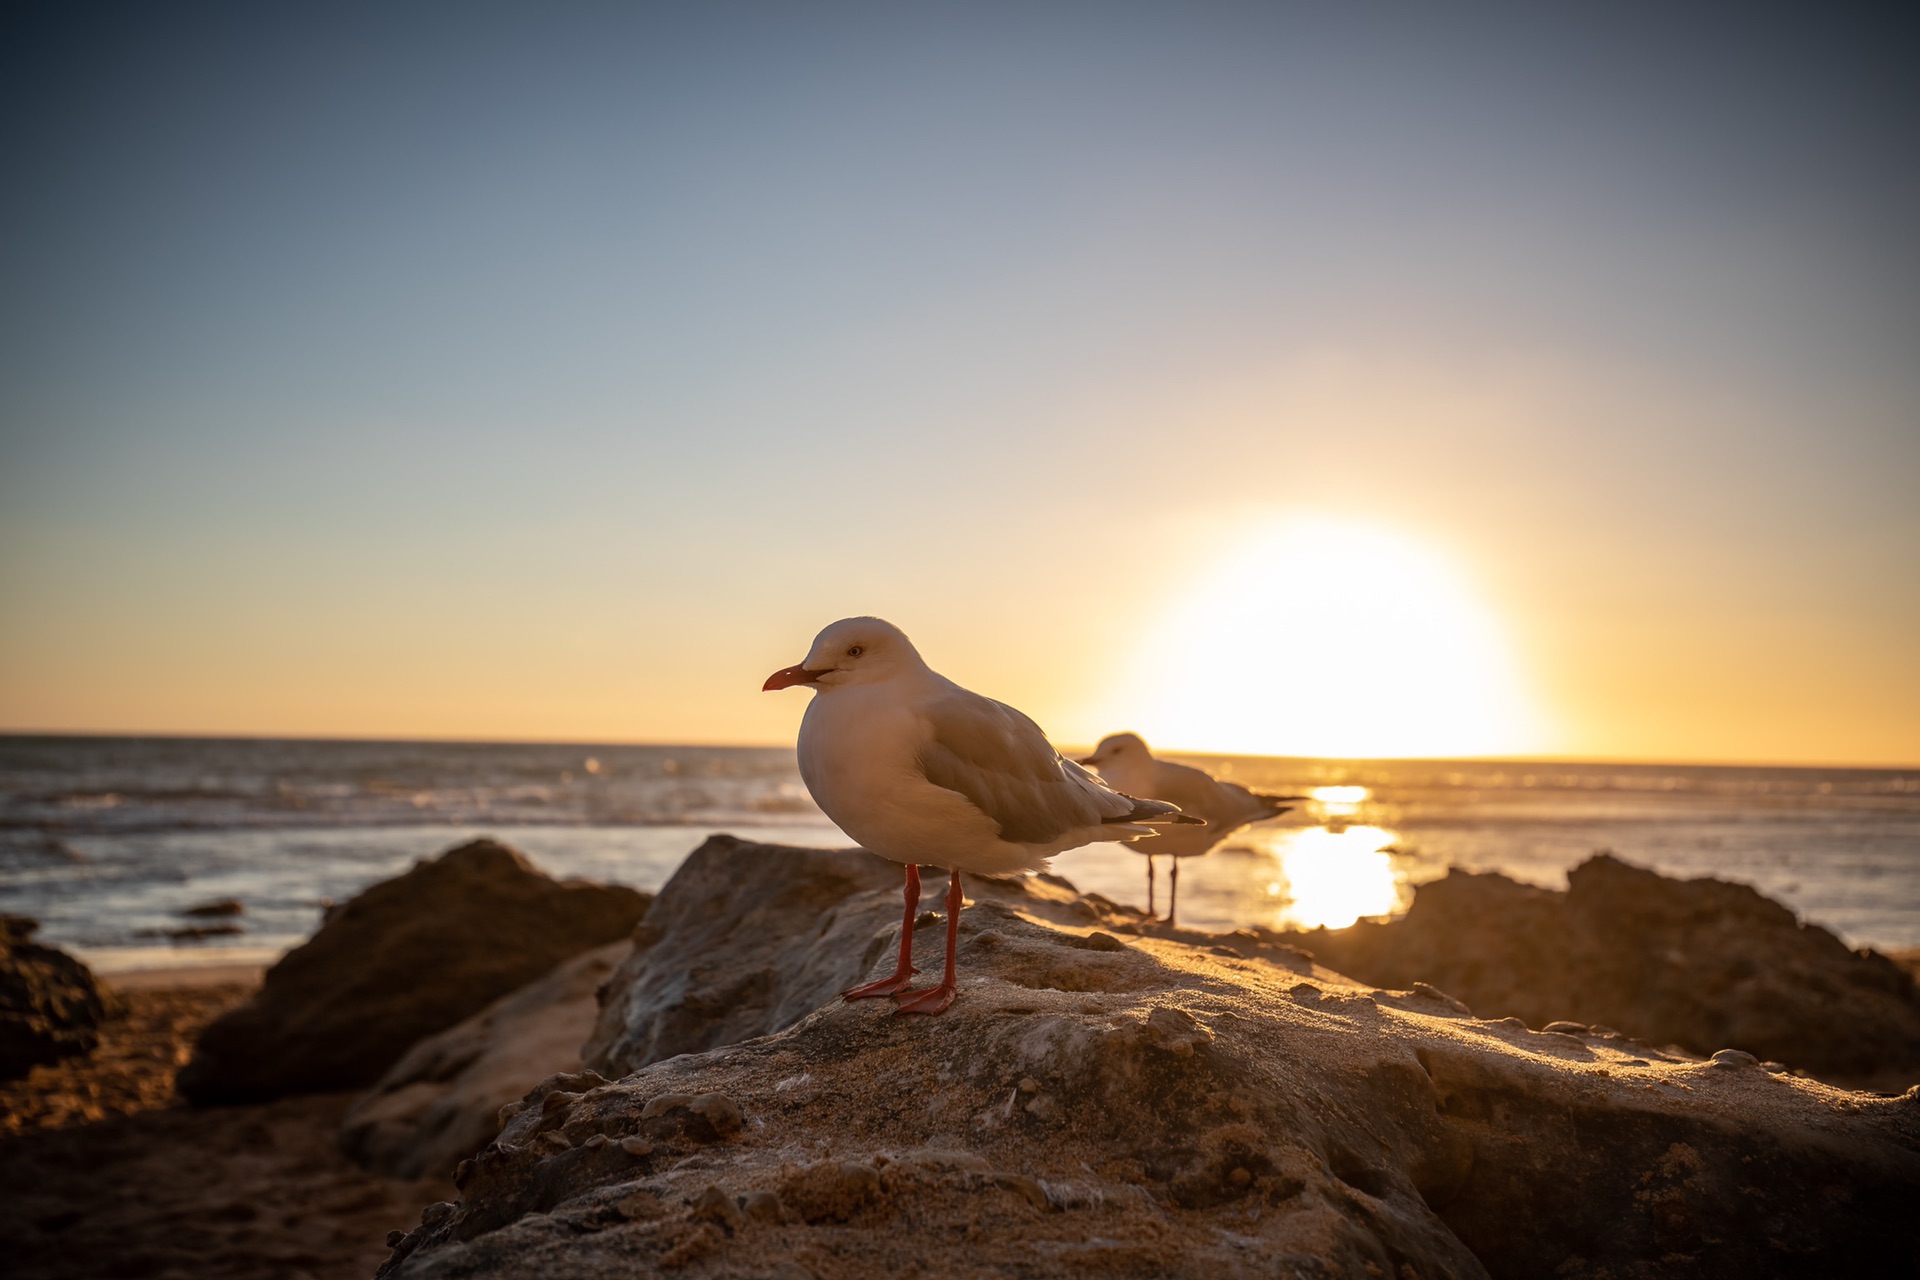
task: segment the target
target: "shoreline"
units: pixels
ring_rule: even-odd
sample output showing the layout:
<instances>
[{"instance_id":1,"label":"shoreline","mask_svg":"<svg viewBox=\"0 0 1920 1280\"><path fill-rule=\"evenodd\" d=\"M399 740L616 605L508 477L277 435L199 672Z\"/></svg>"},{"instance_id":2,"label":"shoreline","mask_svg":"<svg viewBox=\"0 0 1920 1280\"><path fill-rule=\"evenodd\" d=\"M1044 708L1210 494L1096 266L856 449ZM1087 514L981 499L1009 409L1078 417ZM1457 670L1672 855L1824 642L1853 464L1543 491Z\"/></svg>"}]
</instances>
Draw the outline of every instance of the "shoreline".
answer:
<instances>
[{"instance_id":1,"label":"shoreline","mask_svg":"<svg viewBox=\"0 0 1920 1280\"><path fill-rule=\"evenodd\" d=\"M256 963L216 961L200 965L121 969L102 968L89 965L96 978L120 993L189 990L209 987L239 985L257 988L271 962Z\"/></svg>"}]
</instances>

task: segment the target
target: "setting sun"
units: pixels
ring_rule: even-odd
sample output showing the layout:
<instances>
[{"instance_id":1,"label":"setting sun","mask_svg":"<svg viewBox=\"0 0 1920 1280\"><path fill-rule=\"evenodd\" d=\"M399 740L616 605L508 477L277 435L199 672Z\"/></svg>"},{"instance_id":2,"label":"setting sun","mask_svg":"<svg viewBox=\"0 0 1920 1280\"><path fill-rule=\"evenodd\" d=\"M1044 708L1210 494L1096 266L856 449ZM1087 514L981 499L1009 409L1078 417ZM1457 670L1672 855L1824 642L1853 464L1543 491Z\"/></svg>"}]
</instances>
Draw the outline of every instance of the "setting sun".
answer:
<instances>
[{"instance_id":1,"label":"setting sun","mask_svg":"<svg viewBox=\"0 0 1920 1280\"><path fill-rule=\"evenodd\" d=\"M1377 527L1322 518L1299 517L1256 532L1185 597L1172 600L1133 668L1122 717L1158 746L1229 753L1346 756L1423 756L1516 753L1542 748L1539 718L1525 696L1504 636L1491 613L1447 558L1401 535Z\"/></svg>"}]
</instances>

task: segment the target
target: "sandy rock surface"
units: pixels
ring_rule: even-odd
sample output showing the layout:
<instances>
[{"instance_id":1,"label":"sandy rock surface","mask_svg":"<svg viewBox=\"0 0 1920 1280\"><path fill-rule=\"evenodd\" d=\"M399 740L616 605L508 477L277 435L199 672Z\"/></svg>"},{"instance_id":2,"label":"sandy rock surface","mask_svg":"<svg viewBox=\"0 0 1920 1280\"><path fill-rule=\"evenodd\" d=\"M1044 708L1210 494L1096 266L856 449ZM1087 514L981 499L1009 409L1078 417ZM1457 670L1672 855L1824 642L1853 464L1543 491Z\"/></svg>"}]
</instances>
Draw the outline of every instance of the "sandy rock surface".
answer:
<instances>
[{"instance_id":1,"label":"sandy rock surface","mask_svg":"<svg viewBox=\"0 0 1920 1280\"><path fill-rule=\"evenodd\" d=\"M634 951L607 983L598 1022L581 1055L588 1066L608 1076L620 1076L656 1061L783 1030L861 979L882 955L896 954L903 876L902 866L858 849L829 850L769 846L717 834L692 852L661 892L634 936ZM1140 927L1142 915L1094 895L1080 896L1065 880L1046 877L968 880L968 892L975 900L1016 902L1037 916L1079 926ZM928 872L918 925L933 958L919 966L938 979L945 924L937 909L946 890L945 874ZM774 874L768 874L768 858L779 860Z\"/></svg>"},{"instance_id":2,"label":"sandy rock surface","mask_svg":"<svg viewBox=\"0 0 1920 1280\"><path fill-rule=\"evenodd\" d=\"M173 1096L173 1078L199 1028L252 993L254 983L161 985L140 974L125 984L126 1015L108 1021L93 1053L35 1069L29 1078L0 1087L0 1109L8 1122L0 1138L0 1271L13 1280L81 1280L141 1276L228 1280L365 1280L386 1254L386 1232L417 1220L419 1207L451 1192L444 1182L392 1182L356 1170L338 1151L335 1136L345 1097L326 1096L205 1110L185 1108Z\"/></svg>"},{"instance_id":3,"label":"sandy rock surface","mask_svg":"<svg viewBox=\"0 0 1920 1280\"><path fill-rule=\"evenodd\" d=\"M1483 1017L1517 1017L1537 1028L1559 1020L1611 1027L1656 1044L1677 1045L1703 1055L1732 1047L1848 1087L1897 1091L1920 1081L1920 999L1911 970L1875 952L1854 953L1824 928L1801 924L1788 909L1748 887L1712 879L1673 880L1601 854L1571 871L1566 893L1520 884L1500 875L1458 872L1420 887L1409 914L1399 921L1283 936L1334 969L1371 983L1402 987L1422 979L1454 995Z\"/></svg>"},{"instance_id":4,"label":"sandy rock surface","mask_svg":"<svg viewBox=\"0 0 1920 1280\"><path fill-rule=\"evenodd\" d=\"M895 1018L888 1001L828 1002L778 1034L659 1061L615 1082L588 1071L550 1077L510 1112L500 1137L459 1171L460 1200L429 1207L380 1273L391 1278L685 1275L772 1276L1636 1276L1888 1274L1920 1261L1907 1215L1920 1184L1920 1092L1889 1098L1842 1092L1727 1052L1710 1061L1661 1053L1617 1035L1480 1020L1431 987L1392 992L1357 984L1278 947L1256 955L1227 941L1204 946L1068 923L1042 887L1033 904L1012 895L974 903L963 916L961 998L939 1019ZM831 917L766 914L788 970L807 971L806 938L838 949L853 917L871 911L870 973L890 965L889 886L852 890ZM647 946L629 992L694 968L707 954L671 947L672 930ZM774 882L803 865L792 850L758 848L758 876ZM937 973L939 929L927 929L917 962Z\"/></svg>"},{"instance_id":5,"label":"sandy rock surface","mask_svg":"<svg viewBox=\"0 0 1920 1280\"><path fill-rule=\"evenodd\" d=\"M369 1092L356 1100L342 1121L341 1148L361 1166L394 1178L449 1177L459 1161L475 1153L498 1133L498 1112L552 1073L580 1069L580 1048L594 1026L598 1011L597 990L632 949L624 940L580 954L452 1028L416 1043Z\"/></svg>"},{"instance_id":6,"label":"sandy rock surface","mask_svg":"<svg viewBox=\"0 0 1920 1280\"><path fill-rule=\"evenodd\" d=\"M301 1093L362 1089L375 1083L416 1041L452 1026L581 952L625 938L646 908L649 896L623 887L552 880L509 846L478 839L373 887L332 912L316 935L268 970L260 994L207 1027L179 1081L180 1092L196 1103L233 1103Z\"/></svg>"},{"instance_id":7,"label":"sandy rock surface","mask_svg":"<svg viewBox=\"0 0 1920 1280\"><path fill-rule=\"evenodd\" d=\"M32 941L38 922L25 916L0 915L0 1081L20 1079L37 1065L88 1052L98 1042L101 1025L116 1008L113 997L100 986L86 966L64 952Z\"/></svg>"},{"instance_id":8,"label":"sandy rock surface","mask_svg":"<svg viewBox=\"0 0 1920 1280\"><path fill-rule=\"evenodd\" d=\"M0 1133L10 1134L96 1123L175 1104L174 1081L195 1037L216 1015L244 1001L257 986L257 976L252 980L155 989L125 989L114 979L106 980L122 1011L102 1024L99 1041L92 1052L36 1067L27 1077L0 1085Z\"/></svg>"}]
</instances>

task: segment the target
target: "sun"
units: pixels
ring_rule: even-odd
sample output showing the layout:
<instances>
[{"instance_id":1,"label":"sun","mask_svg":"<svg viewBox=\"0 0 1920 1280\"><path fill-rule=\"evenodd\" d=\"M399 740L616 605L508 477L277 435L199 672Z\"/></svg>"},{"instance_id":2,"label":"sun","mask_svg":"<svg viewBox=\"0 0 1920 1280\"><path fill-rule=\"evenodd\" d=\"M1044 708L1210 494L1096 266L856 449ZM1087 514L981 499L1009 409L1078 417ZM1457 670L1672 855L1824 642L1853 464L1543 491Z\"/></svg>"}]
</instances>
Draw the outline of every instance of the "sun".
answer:
<instances>
[{"instance_id":1,"label":"sun","mask_svg":"<svg viewBox=\"0 0 1920 1280\"><path fill-rule=\"evenodd\" d=\"M1114 731L1133 728L1157 748L1219 753L1359 757L1401 757L1518 754L1541 749L1541 720L1524 694L1509 646L1493 615L1445 555L1392 529L1304 515L1261 528L1186 593L1170 593L1121 687L1108 700Z\"/></svg>"}]
</instances>

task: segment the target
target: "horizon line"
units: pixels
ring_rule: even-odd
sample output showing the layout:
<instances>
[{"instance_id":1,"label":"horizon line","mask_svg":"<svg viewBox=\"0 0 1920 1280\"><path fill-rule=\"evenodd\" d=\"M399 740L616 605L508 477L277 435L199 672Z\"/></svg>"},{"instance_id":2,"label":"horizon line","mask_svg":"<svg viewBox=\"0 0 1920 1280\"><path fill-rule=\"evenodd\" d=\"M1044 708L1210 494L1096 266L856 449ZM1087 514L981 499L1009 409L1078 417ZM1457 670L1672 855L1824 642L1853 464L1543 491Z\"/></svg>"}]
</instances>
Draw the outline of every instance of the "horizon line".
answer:
<instances>
[{"instance_id":1,"label":"horizon line","mask_svg":"<svg viewBox=\"0 0 1920 1280\"><path fill-rule=\"evenodd\" d=\"M116 730L28 729L0 726L0 738L51 738L250 742L330 742L362 744L593 747L644 747L670 749L757 750L793 749L792 742L713 742L522 737L465 737L403 734L383 735ZM1467 763L1644 767L1668 766L1693 768L1920 771L1920 763L1751 760L1661 757L1589 756L1547 753L1432 755L1326 755L1167 749L1166 755L1235 760L1317 761L1365 764ZM1070 747L1091 747L1095 744L1066 743Z\"/></svg>"}]
</instances>

